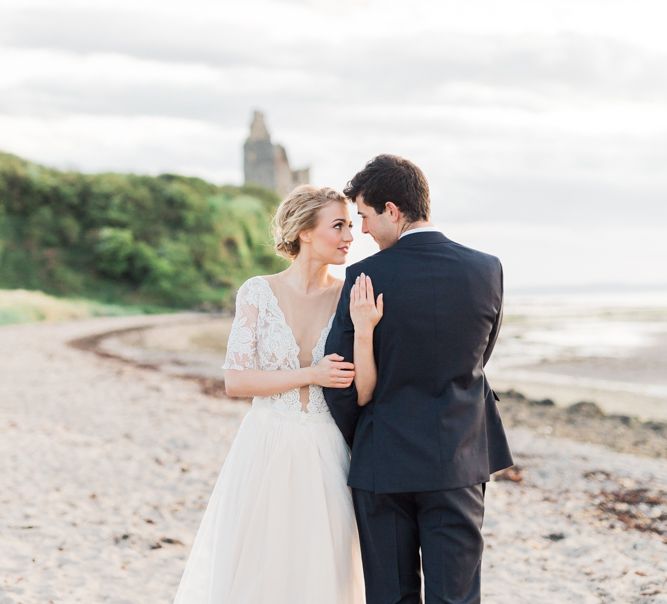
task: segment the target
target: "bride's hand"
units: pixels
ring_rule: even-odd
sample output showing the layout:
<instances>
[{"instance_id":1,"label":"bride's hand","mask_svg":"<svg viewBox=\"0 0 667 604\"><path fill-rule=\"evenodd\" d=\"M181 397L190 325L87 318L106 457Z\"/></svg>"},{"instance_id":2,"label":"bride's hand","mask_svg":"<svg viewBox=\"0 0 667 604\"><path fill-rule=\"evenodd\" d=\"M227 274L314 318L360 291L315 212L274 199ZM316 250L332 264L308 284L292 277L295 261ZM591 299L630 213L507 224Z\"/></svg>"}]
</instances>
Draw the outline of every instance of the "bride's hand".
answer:
<instances>
[{"instance_id":1,"label":"bride's hand","mask_svg":"<svg viewBox=\"0 0 667 604\"><path fill-rule=\"evenodd\" d=\"M357 278L350 292L350 314L356 333L372 332L383 316L383 294L380 294L375 301L371 278L362 272Z\"/></svg>"},{"instance_id":2,"label":"bride's hand","mask_svg":"<svg viewBox=\"0 0 667 604\"><path fill-rule=\"evenodd\" d=\"M345 362L343 357L337 354L333 353L323 357L322 360L313 367L314 373L313 375L314 383L322 387L339 388L345 388L351 385L354 378L354 364L349 362Z\"/></svg>"}]
</instances>

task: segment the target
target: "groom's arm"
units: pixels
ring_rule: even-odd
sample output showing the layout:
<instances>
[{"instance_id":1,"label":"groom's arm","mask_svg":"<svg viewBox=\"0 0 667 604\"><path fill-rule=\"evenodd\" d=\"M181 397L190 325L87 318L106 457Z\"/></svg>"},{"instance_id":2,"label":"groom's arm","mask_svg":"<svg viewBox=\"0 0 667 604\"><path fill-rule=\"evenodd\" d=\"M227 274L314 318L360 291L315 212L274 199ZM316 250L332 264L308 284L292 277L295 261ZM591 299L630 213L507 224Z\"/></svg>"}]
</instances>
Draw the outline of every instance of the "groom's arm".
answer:
<instances>
[{"instance_id":1,"label":"groom's arm","mask_svg":"<svg viewBox=\"0 0 667 604\"><path fill-rule=\"evenodd\" d=\"M483 356L483 366L485 366L490 358L497 340L502 322L504 302L504 289L502 264L498 260L500 281L500 305L491 331L486 349Z\"/></svg>"},{"instance_id":2,"label":"groom's arm","mask_svg":"<svg viewBox=\"0 0 667 604\"><path fill-rule=\"evenodd\" d=\"M356 274L349 267L346 271L346 276L335 315L325 348L325 355L336 353L344 357L346 362L353 362L354 340L354 328L349 311L349 301L350 293ZM356 424L362 409L357 403L357 391L354 382L347 388L323 388L324 396L333 417L348 444L352 446Z\"/></svg>"}]
</instances>

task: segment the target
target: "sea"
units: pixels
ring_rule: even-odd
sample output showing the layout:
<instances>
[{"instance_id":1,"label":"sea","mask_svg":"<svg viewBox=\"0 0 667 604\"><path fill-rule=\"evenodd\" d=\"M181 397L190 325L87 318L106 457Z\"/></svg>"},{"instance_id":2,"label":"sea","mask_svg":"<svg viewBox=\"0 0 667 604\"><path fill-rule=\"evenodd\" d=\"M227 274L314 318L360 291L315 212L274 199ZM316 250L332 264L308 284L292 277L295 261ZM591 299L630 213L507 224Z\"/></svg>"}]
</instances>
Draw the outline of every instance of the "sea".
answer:
<instances>
[{"instance_id":1,"label":"sea","mask_svg":"<svg viewBox=\"0 0 667 604\"><path fill-rule=\"evenodd\" d=\"M552 399L556 404L567 405L585 400L595 403L605 412L663 421L667 419L667 287L640 289L619 286L596 290L558 290L530 292L507 292L502 329L492 357L485 370L494 388L504 390L512 388L534 399Z\"/></svg>"}]
</instances>

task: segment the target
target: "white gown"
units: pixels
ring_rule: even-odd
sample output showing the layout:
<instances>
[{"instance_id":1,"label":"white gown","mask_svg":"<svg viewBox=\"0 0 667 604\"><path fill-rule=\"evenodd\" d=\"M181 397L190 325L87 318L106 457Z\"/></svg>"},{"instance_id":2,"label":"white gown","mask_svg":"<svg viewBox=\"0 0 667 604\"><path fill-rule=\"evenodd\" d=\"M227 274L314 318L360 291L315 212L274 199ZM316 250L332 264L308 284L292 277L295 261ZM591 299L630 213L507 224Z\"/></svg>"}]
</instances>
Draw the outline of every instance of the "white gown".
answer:
<instances>
[{"instance_id":1,"label":"white gown","mask_svg":"<svg viewBox=\"0 0 667 604\"><path fill-rule=\"evenodd\" d=\"M365 601L360 549L351 496L347 481L349 450L328 409L320 387L310 385L307 412L302 409L298 389L267 397L255 397L222 467L195 538L175 599L175 604L360 604ZM230 335L224 368L274 370L299 368L299 348L269 283L263 277L252 277L238 291L235 317ZM332 316L313 350L312 363L316 364L323 357L325 341L331 326Z\"/></svg>"}]
</instances>

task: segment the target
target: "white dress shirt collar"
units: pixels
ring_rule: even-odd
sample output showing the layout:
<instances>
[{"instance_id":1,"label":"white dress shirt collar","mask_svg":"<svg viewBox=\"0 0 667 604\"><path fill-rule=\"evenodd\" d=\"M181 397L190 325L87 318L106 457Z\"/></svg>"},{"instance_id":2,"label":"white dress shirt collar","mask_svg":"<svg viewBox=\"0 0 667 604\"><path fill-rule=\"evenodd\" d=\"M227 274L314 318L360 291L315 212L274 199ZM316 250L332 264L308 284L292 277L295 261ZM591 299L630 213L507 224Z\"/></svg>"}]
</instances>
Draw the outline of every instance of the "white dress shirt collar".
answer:
<instances>
[{"instance_id":1,"label":"white dress shirt collar","mask_svg":"<svg viewBox=\"0 0 667 604\"><path fill-rule=\"evenodd\" d=\"M431 226L427 227L422 227L409 230L406 231L402 233L399 237L399 239L407 235L423 232L440 232L438 228Z\"/></svg>"}]
</instances>

